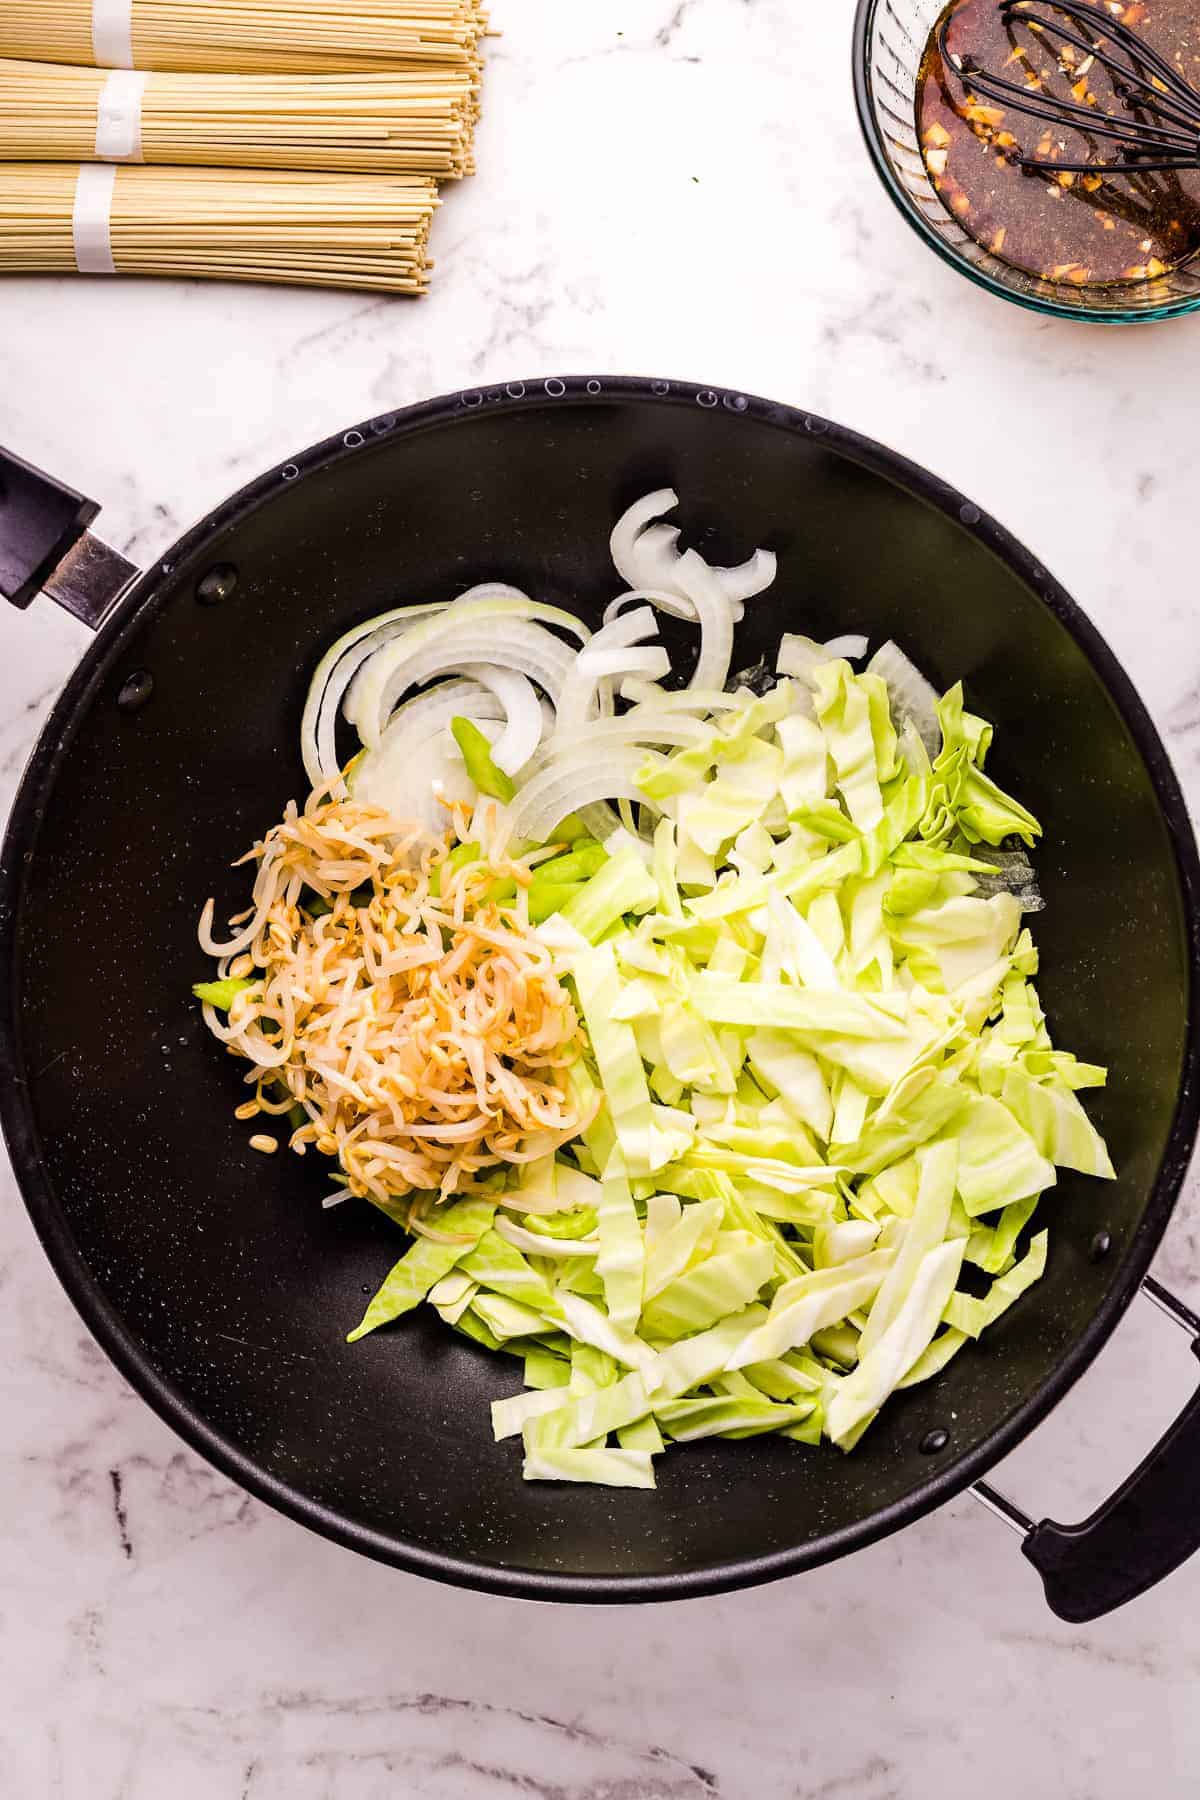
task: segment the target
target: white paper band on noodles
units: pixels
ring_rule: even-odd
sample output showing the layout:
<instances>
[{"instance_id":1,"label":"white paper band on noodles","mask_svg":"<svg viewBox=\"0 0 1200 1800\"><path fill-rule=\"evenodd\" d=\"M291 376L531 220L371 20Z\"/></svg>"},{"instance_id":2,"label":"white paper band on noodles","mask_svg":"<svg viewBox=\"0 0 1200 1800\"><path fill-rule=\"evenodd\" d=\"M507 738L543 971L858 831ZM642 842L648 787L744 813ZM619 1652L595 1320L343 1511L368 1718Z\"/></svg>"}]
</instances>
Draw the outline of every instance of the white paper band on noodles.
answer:
<instances>
[{"instance_id":1,"label":"white paper band on noodles","mask_svg":"<svg viewBox=\"0 0 1200 1800\"><path fill-rule=\"evenodd\" d=\"M132 34L132 12L133 0L92 0L92 36L94 57L97 67L132 69L134 65Z\"/></svg>"},{"instance_id":2,"label":"white paper band on noodles","mask_svg":"<svg viewBox=\"0 0 1200 1800\"><path fill-rule=\"evenodd\" d=\"M142 138L142 108L147 79L147 74L116 68L107 77L98 100L95 155L103 161L141 163L143 159Z\"/></svg>"},{"instance_id":3,"label":"white paper band on noodles","mask_svg":"<svg viewBox=\"0 0 1200 1800\"><path fill-rule=\"evenodd\" d=\"M79 168L73 211L73 242L76 265L79 272L85 274L115 273L111 239L111 213L117 169L112 164L84 164Z\"/></svg>"}]
</instances>

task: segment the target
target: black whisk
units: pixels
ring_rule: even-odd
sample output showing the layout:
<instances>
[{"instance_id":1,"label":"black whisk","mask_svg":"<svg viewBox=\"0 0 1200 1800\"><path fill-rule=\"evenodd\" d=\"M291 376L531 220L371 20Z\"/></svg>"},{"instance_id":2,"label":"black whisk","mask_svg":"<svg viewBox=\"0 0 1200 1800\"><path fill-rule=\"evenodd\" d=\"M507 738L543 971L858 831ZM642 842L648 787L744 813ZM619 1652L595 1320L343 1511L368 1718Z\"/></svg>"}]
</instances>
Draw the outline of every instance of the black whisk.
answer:
<instances>
[{"instance_id":1,"label":"black whisk","mask_svg":"<svg viewBox=\"0 0 1200 1800\"><path fill-rule=\"evenodd\" d=\"M982 69L970 58L950 51L947 36L953 13L944 18L937 38L943 61L967 82L973 92L1063 130L1076 130L1114 147L1114 159L1075 163L1021 157L1022 167L1071 172L1142 172L1200 169L1200 93L1164 58L1148 46L1133 29L1088 0L999 0L999 10L1011 27L1022 23L1036 33L1084 52L1109 74L1114 95L1126 109L1126 116L1104 112L1097 106L1055 95Z\"/></svg>"}]
</instances>

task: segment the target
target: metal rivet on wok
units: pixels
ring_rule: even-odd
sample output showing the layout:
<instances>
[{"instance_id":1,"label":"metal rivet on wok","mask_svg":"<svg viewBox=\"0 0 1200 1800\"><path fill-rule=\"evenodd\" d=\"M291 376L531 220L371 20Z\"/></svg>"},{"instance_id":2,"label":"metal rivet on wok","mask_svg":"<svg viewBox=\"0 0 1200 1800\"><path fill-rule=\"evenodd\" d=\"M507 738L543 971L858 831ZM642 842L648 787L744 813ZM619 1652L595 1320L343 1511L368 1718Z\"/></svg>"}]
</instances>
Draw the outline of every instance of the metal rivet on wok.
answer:
<instances>
[{"instance_id":1,"label":"metal rivet on wok","mask_svg":"<svg viewBox=\"0 0 1200 1800\"><path fill-rule=\"evenodd\" d=\"M919 1443L919 1449L922 1454L936 1454L945 1448L949 1440L949 1432L943 1428L935 1428L926 1433Z\"/></svg>"},{"instance_id":2,"label":"metal rivet on wok","mask_svg":"<svg viewBox=\"0 0 1200 1800\"><path fill-rule=\"evenodd\" d=\"M1112 1236L1107 1230L1101 1230L1094 1235L1089 1248L1089 1259L1093 1262L1098 1262L1104 1259L1109 1253L1112 1247Z\"/></svg>"},{"instance_id":3,"label":"metal rivet on wok","mask_svg":"<svg viewBox=\"0 0 1200 1800\"><path fill-rule=\"evenodd\" d=\"M141 709L150 699L154 689L154 678L147 670L137 670L125 680L118 693L116 702L119 709L129 712L135 712Z\"/></svg>"},{"instance_id":4,"label":"metal rivet on wok","mask_svg":"<svg viewBox=\"0 0 1200 1800\"><path fill-rule=\"evenodd\" d=\"M197 583L195 594L197 601L203 605L214 605L228 598L236 588L238 580L238 571L232 564L225 563L216 565L205 573Z\"/></svg>"}]
</instances>

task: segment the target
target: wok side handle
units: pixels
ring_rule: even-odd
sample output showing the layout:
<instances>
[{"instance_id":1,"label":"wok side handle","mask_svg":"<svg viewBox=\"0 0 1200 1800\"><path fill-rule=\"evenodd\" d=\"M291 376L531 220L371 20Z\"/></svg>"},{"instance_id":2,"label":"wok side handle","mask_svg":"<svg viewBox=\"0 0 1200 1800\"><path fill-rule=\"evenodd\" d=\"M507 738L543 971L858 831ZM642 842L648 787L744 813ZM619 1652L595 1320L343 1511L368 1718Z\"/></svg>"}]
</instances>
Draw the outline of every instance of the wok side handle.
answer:
<instances>
[{"instance_id":1,"label":"wok side handle","mask_svg":"<svg viewBox=\"0 0 1200 1800\"><path fill-rule=\"evenodd\" d=\"M1023 1535L1022 1551L1041 1575L1048 1605L1057 1616L1070 1623L1092 1622L1137 1597L1171 1573L1200 1548L1200 1389L1131 1476L1085 1520L1070 1526L1047 1519L1035 1524L992 1488L980 1482L974 1492ZM1200 1319L1157 1282L1147 1278L1143 1291L1192 1336L1192 1353L1200 1358Z\"/></svg>"},{"instance_id":2,"label":"wok side handle","mask_svg":"<svg viewBox=\"0 0 1200 1800\"><path fill-rule=\"evenodd\" d=\"M0 447L0 596L22 610L42 591L90 627L96 629L137 572L136 566L87 530L99 511L98 504Z\"/></svg>"}]
</instances>

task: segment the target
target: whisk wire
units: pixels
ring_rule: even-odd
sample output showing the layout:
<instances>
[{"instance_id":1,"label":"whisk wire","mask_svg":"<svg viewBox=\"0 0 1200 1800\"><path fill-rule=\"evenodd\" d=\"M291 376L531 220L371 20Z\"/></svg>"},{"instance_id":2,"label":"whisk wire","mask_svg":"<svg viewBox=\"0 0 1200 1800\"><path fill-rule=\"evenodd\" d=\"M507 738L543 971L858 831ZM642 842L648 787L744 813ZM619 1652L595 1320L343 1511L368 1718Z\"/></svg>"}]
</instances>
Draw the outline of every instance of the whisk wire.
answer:
<instances>
[{"instance_id":1,"label":"whisk wire","mask_svg":"<svg viewBox=\"0 0 1200 1800\"><path fill-rule=\"evenodd\" d=\"M1083 102L1053 95L979 67L949 48L950 15L943 19L937 38L943 61L973 92L1059 129L1075 129L1091 139L1115 146L1125 160L1068 162L1021 156L1021 167L1076 173L1166 172L1200 168L1200 93L1129 27L1086 0L999 0L999 10L1011 26L1020 23L1083 51L1102 66L1112 79L1114 94L1137 114L1125 119ZM1099 34L1098 40L1079 36L1061 21L1065 19Z\"/></svg>"},{"instance_id":2,"label":"whisk wire","mask_svg":"<svg viewBox=\"0 0 1200 1800\"><path fill-rule=\"evenodd\" d=\"M1096 57L1105 66L1136 80L1145 87L1149 98L1158 103L1164 96L1141 75L1142 68L1148 70L1182 101L1193 121L1200 121L1200 96L1171 63L1121 20L1087 0L1042 0L1038 11L1033 10L1040 0L999 0L999 10L1011 19L1031 20L1042 29L1056 34ZM1122 66L1106 50L1104 44L1074 36L1054 17L1047 17L1047 13L1059 14L1085 24L1091 23L1101 36L1117 46L1130 58L1130 64Z\"/></svg>"},{"instance_id":3,"label":"whisk wire","mask_svg":"<svg viewBox=\"0 0 1200 1800\"><path fill-rule=\"evenodd\" d=\"M1200 95L1173 76L1171 93L1161 91L1166 85L1160 76L1150 81L1138 70L1106 54L1103 46L1075 34L1051 19L1039 17L1035 21L1039 30L1081 50L1108 70L1114 78L1114 93L1126 102L1152 107L1155 112L1189 132L1188 145L1194 144L1200 127ZM1015 4L1001 1L1001 10L1010 21L1027 19L1028 5L1023 3L1018 11ZM1129 128L1133 133L1158 131L1162 129L1155 121L1138 119ZM1161 63L1162 67L1170 74L1169 64ZM1140 102L1135 89L1142 90Z\"/></svg>"},{"instance_id":4,"label":"whisk wire","mask_svg":"<svg viewBox=\"0 0 1200 1800\"><path fill-rule=\"evenodd\" d=\"M943 57L970 88L984 98L1006 103L1025 114L1058 125L1076 125L1097 136L1123 142L1141 139L1142 129L1080 103L1041 95L1024 85L986 71L967 59L960 59L948 48L948 21L943 23L939 36L939 48ZM1190 148L1193 140L1168 127L1146 126L1145 131L1154 133L1156 146L1177 149L1182 153Z\"/></svg>"}]
</instances>

